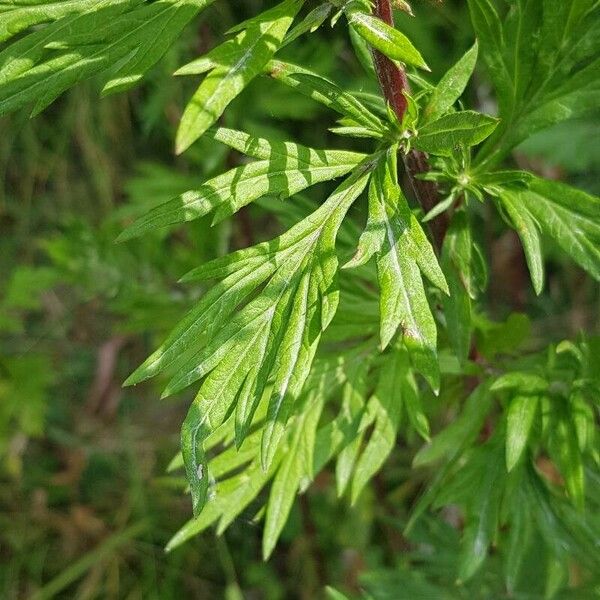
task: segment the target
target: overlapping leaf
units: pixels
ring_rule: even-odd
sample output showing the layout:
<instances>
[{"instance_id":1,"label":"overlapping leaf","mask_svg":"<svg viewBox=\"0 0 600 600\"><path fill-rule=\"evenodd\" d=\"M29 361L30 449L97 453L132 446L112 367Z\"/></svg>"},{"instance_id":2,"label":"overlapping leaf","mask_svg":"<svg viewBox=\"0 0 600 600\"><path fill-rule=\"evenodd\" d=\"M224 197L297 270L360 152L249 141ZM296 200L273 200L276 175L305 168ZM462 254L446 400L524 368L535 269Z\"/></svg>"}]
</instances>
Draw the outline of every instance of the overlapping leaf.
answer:
<instances>
[{"instance_id":1,"label":"overlapping leaf","mask_svg":"<svg viewBox=\"0 0 600 600\"><path fill-rule=\"evenodd\" d=\"M302 0L285 0L281 4L242 24L242 30L232 39L213 50L209 58L214 67L202 82L185 109L177 132L176 149L180 154L203 134L221 115L226 107L248 84L263 68L272 57L281 44L285 35L302 3Z\"/></svg>"},{"instance_id":2,"label":"overlapping leaf","mask_svg":"<svg viewBox=\"0 0 600 600\"><path fill-rule=\"evenodd\" d=\"M191 190L155 208L128 227L119 238L120 242L151 230L196 219L216 210L215 220L219 220L234 213L243 206L267 194L286 198L315 184L345 175L363 159L364 155L352 152L312 149L292 142L278 143L221 128L213 135L216 139L259 160L234 168L205 182L198 190Z\"/></svg>"},{"instance_id":3,"label":"overlapping leaf","mask_svg":"<svg viewBox=\"0 0 600 600\"><path fill-rule=\"evenodd\" d=\"M482 55L498 96L501 125L477 159L496 164L518 143L539 130L560 121L585 115L596 109L600 100L600 62L598 58L600 39L597 34L600 23L600 6L593 0L519 0L512 3L506 16L501 16L492 0L468 0L474 27L482 47Z\"/></svg>"},{"instance_id":4,"label":"overlapping leaf","mask_svg":"<svg viewBox=\"0 0 600 600\"><path fill-rule=\"evenodd\" d=\"M450 156L455 149L477 145L490 136L498 124L497 119L474 111L461 111L443 116L436 120L427 123L420 128L417 136L412 143L415 148L430 153L443 156Z\"/></svg>"},{"instance_id":5,"label":"overlapping leaf","mask_svg":"<svg viewBox=\"0 0 600 600\"><path fill-rule=\"evenodd\" d=\"M433 90L424 111L424 115L428 120L432 120L444 114L461 96L474 70L478 55L478 42L452 67L446 72L438 84Z\"/></svg>"},{"instance_id":6,"label":"overlapping leaf","mask_svg":"<svg viewBox=\"0 0 600 600\"><path fill-rule=\"evenodd\" d=\"M140 0L60 0L51 2L40 0L31 2L27 1L21 2L13 0L5 4L0 5L0 43L5 41L31 26L54 21L72 14L81 14L93 10L97 10L111 5L120 4L132 6L139 4Z\"/></svg>"},{"instance_id":7,"label":"overlapping leaf","mask_svg":"<svg viewBox=\"0 0 600 600\"><path fill-rule=\"evenodd\" d=\"M40 5L38 12L31 6L17 10L30 10L19 17L16 12L8 12L8 19L15 18L18 25L11 25L10 19L7 27L25 27L34 17L38 23L51 19L53 14L63 16L55 22L23 37L0 52L0 115L34 103L33 114L40 112L66 90L86 78L100 73L105 83L104 92L111 92L123 89L137 82L161 57L178 36L185 25L201 10L215 0L160 0L151 3L132 0L119 2L98 2L91 6L80 2L76 11L67 10L68 2L58 3L63 6Z\"/></svg>"},{"instance_id":8,"label":"overlapping leaf","mask_svg":"<svg viewBox=\"0 0 600 600\"><path fill-rule=\"evenodd\" d=\"M353 267L366 263L372 256L376 256L380 290L381 344L385 349L399 327L415 366L427 379L435 390L439 385L439 375L436 350L436 326L429 305L421 277L421 272L435 285L447 293L448 287L432 247L420 225L410 210L397 181L397 146L392 146L380 162L371 182L369 193L369 216L366 228L359 241L357 253L347 267Z\"/></svg>"},{"instance_id":9,"label":"overlapping leaf","mask_svg":"<svg viewBox=\"0 0 600 600\"><path fill-rule=\"evenodd\" d=\"M559 244L560 248L596 279L600 279L600 199L567 185L538 178L532 178L527 189L513 189L505 188L500 191L500 201L508 214L522 240L535 288L539 294L543 281L543 267L541 254L540 231Z\"/></svg>"},{"instance_id":10,"label":"overlapping leaf","mask_svg":"<svg viewBox=\"0 0 600 600\"><path fill-rule=\"evenodd\" d=\"M267 416L262 436L261 462L266 471L273 461L294 403L308 375L322 331L326 329L336 311L338 299L336 282L337 264L335 237L346 211L368 183L370 165L368 161L336 189L327 201L309 217L278 238L211 262L189 275L188 279L212 277L223 278L176 329L162 347L133 374L127 383L134 383L175 365L175 373L164 394L172 394L199 380L204 380L187 418L182 435L182 446L196 510L203 505L207 493L206 480L197 474L207 469L202 444L207 435L221 424L230 411L235 410L236 440L239 445L246 436L258 405L266 388L270 385ZM262 291L241 308L240 304L262 285Z\"/></svg>"}]
</instances>

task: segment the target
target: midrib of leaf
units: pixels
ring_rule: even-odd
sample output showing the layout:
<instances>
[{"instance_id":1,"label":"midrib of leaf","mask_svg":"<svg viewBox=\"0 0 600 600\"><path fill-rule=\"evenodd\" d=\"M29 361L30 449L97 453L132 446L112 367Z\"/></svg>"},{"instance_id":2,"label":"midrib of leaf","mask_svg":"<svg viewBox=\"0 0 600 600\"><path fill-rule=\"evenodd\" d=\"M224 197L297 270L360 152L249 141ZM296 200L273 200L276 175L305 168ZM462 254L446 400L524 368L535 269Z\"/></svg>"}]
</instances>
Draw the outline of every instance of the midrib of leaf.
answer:
<instances>
[{"instance_id":1,"label":"midrib of leaf","mask_svg":"<svg viewBox=\"0 0 600 600\"><path fill-rule=\"evenodd\" d=\"M195 401L199 403L199 408L203 411L204 415L201 423L207 423L211 430L215 430L220 423L211 421L211 409L221 403L223 396L228 390L228 385L236 373L236 371L244 362L250 351L256 351L255 344L265 332L263 331L270 326L270 319L267 318L262 326L258 327L255 334L247 343L243 345L243 349L219 389L219 392L207 399L201 388Z\"/></svg>"},{"instance_id":2,"label":"midrib of leaf","mask_svg":"<svg viewBox=\"0 0 600 600\"><path fill-rule=\"evenodd\" d=\"M510 138L511 132L517 128L519 123L526 120L534 110L541 105L571 93L568 78L564 89L559 86L553 94L548 95L547 85L551 82L557 71L577 49L581 43L585 40L585 36L580 36L561 56L560 52L556 52L550 65L546 76L539 86L537 86L533 93L524 103L517 114L516 109L516 86L513 86L513 109L509 117L501 121L501 136L490 138L489 143L485 145L477 157L477 169L491 169L502 161L512 147L505 144ZM565 42L567 38L568 22L564 28L559 50L566 49ZM572 18L575 1L570 3L568 23ZM518 68L518 52L515 52L515 78ZM521 18L519 18L519 31L521 27ZM590 12L596 7L592 7Z\"/></svg>"},{"instance_id":3,"label":"midrib of leaf","mask_svg":"<svg viewBox=\"0 0 600 600\"><path fill-rule=\"evenodd\" d=\"M262 196L267 195L269 191L256 196L260 188L252 190L256 183L266 178L268 181L277 177L283 177L297 175L305 177L308 188L311 184L311 175L320 175L330 171L339 172L339 176L343 175L356 166L356 162L315 165L307 161L304 169L292 166L281 168L277 170L270 170L271 161L265 160L250 163L233 169L224 174L206 182L201 188L209 185L216 180L222 178L225 182L207 191L206 195L199 195L199 192L189 191L183 194L193 196L191 200L183 200L172 209L166 212L166 208L181 198L168 201L157 207L127 228L117 239L121 241L137 236L150 229L172 225L202 217L218 207L227 205L223 197L233 186L233 182L229 178L237 179L235 174L244 170L252 170L257 172L238 181L235 185L235 192L239 188L250 190L249 196L244 199L244 204L235 203L235 193L230 196L230 204L234 207L234 211ZM198 214L169 217L171 213L179 215L192 209L198 209ZM281 189L280 193L288 193Z\"/></svg>"},{"instance_id":4,"label":"midrib of leaf","mask_svg":"<svg viewBox=\"0 0 600 600\"><path fill-rule=\"evenodd\" d=\"M385 223L386 229L386 233L392 254L394 270L398 281L398 287L402 295L405 307L410 307L409 315L402 315L409 318L410 324L410 329L405 322L401 322L401 326L408 335L419 342L423 342L423 339L418 332L418 327L412 315L413 309L412 302L407 292L404 282L404 278L398 256L398 243L392 230L389 220L387 218Z\"/></svg>"},{"instance_id":5,"label":"midrib of leaf","mask_svg":"<svg viewBox=\"0 0 600 600\"><path fill-rule=\"evenodd\" d=\"M570 240L570 248L576 249L583 254L589 255L591 249L594 251L595 261L599 264L595 267L596 277L600 279L600 250L590 240L590 245L586 247L574 233L572 228L565 224L563 218L561 218L561 212L569 219L573 219L587 224L587 222L579 215L552 203L542 196L536 194L544 205L544 222L548 224L550 228L556 231L561 231L564 236ZM576 229L575 233L579 233L586 241L588 238L581 229ZM539 221L541 215L535 215Z\"/></svg>"}]
</instances>

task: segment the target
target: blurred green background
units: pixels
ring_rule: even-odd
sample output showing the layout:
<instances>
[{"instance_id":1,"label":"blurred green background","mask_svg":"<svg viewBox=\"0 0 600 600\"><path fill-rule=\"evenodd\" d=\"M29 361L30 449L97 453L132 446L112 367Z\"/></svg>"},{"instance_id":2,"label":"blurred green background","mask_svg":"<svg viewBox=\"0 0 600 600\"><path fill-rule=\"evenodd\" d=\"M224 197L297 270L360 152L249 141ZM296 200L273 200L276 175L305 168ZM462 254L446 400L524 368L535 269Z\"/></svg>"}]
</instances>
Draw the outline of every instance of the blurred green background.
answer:
<instances>
[{"instance_id":1,"label":"blurred green background","mask_svg":"<svg viewBox=\"0 0 600 600\"><path fill-rule=\"evenodd\" d=\"M77 86L33 121L24 113L0 121L0 598L58 597L71 598L316 598L327 584L355 592L362 572L396 564L406 548L393 514L406 494L402 458L388 465L399 485L365 494L353 510L337 499L327 477L318 480L296 506L272 560L266 564L260 560L260 526L251 510L220 538L208 533L167 555L163 546L191 514L183 478L165 473L178 448L179 429L193 390L175 400L159 401L160 381L122 390L121 384L204 290L177 284L178 277L205 260L263 239L281 228L273 217L255 205L212 229L207 219L119 246L113 242L123 226L152 207L237 162L237 154L213 143L201 141L178 159L172 152L175 127L196 80L172 78L171 73L180 65L211 48L227 28L271 3L220 1L195 21L140 87L128 94L100 99L94 81ZM512 310L527 310L535 315L537 329L554 338L597 327L598 288L571 264L564 265L550 253L550 283L545 294L534 300L517 237L493 221L490 225L493 309L500 318ZM223 124L279 139L294 139L317 147L353 145L326 132L334 120L320 106L260 78L227 110ZM598 118L561 125L532 137L514 156L516 165L600 193L600 123ZM416 19L400 16L400 24L422 50L436 80L474 41L464 2L440 4L415 1ZM342 27L325 29L288 47L283 54L355 90L377 91L362 70ZM483 73L479 72L468 93L476 107L493 112L493 98ZM494 272L508 272L515 286L494 285Z\"/></svg>"}]
</instances>

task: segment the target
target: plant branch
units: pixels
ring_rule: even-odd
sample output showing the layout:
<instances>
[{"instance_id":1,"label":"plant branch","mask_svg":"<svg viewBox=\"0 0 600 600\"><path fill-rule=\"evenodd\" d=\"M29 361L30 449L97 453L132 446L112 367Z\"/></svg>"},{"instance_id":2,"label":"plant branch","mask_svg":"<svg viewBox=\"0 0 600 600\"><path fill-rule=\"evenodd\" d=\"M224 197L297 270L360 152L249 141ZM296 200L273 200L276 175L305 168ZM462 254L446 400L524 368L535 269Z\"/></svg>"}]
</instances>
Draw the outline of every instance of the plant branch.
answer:
<instances>
[{"instance_id":1,"label":"plant branch","mask_svg":"<svg viewBox=\"0 0 600 600\"><path fill-rule=\"evenodd\" d=\"M375 67L380 86L386 100L401 122L407 107L407 102L404 92L409 92L410 88L405 70L389 58L377 50L373 50ZM417 176L430 170L427 154L413 149L407 154L402 156L406 172L415 196L427 214L439 201L439 191L435 183L421 180ZM447 214L443 213L429 223L436 246L440 251L448 226ZM374 14L380 19L389 25L394 26L393 12L391 0L374 0Z\"/></svg>"}]
</instances>

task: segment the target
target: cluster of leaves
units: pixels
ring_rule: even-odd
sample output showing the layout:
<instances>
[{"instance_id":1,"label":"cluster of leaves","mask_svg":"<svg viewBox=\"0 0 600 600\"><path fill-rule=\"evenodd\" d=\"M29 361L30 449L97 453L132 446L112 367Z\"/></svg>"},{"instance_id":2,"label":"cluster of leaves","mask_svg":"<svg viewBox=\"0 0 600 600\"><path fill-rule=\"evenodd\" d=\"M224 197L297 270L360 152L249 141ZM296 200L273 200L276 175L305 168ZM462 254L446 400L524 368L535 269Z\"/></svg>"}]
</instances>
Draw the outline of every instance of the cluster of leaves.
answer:
<instances>
[{"instance_id":1,"label":"cluster of leaves","mask_svg":"<svg viewBox=\"0 0 600 600\"><path fill-rule=\"evenodd\" d=\"M514 590L530 538L542 543L551 559L550 592L565 580L565 556L576 556L592 573L596 568L592 527L578 512L585 504L585 469L599 460L594 431L599 390L587 344L568 344L507 362L503 376L476 357L477 306L487 285L485 252L476 241L476 221L489 200L522 240L535 291L541 293L544 282L542 237L549 238L595 279L600 279L600 201L585 192L503 165L514 147L535 131L568 118L585 115L597 105L600 93L598 46L599 9L595 0L517 0L499 8L490 0L468 0L478 42L434 86L415 70L429 70L423 56L406 36L373 14L371 1L331 1L307 9L302 0L286 0L229 30L227 40L176 72L182 76L205 75L182 114L176 138L176 152L184 152L202 136L230 147L250 159L152 209L124 229L120 241L212 214L216 224L256 200L282 213L290 227L280 236L207 262L184 275L183 282L216 281L158 349L126 381L133 385L164 372L170 377L164 396L201 382L182 429L182 454L171 467L185 466L196 516L171 540L170 549L216 522L221 532L272 482L264 517L263 555L269 557L290 513L293 500L334 459L338 495L349 491L353 503L393 450L402 424L428 442L431 430L422 399L443 389L443 375L458 372L473 389L456 419L415 455L416 468L443 462L414 511L409 529L429 506L459 505L465 518L457 576L464 581L475 576L497 536L508 525L506 586ZM113 2L11 3L1 9L4 39L36 23L55 22L21 37L0 53L0 113L14 110L34 101L35 114L79 79L100 73L106 93L134 84L155 63L184 26L208 1ZM338 113L332 133L364 141L368 152L310 148L294 141L280 142L215 125L229 104L258 76L270 78ZM378 96L346 90L316 72L274 57L280 49L340 18L346 19L355 49L370 76L376 76L371 50L410 70L413 92L404 91L407 110L400 116ZM416 210L398 180L398 158L427 152L432 169L415 177L435 183L443 199L425 215ZM474 71L480 52L499 101L496 117L464 108L459 101ZM299 194L314 185L342 177L342 181L319 207ZM438 256L424 225L443 214L451 221ZM357 227L352 208L367 189L367 222ZM557 473L542 477L544 459ZM486 422L491 432L483 441L480 434ZM533 524L528 518L529 510L540 516Z\"/></svg>"}]
</instances>

